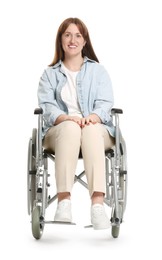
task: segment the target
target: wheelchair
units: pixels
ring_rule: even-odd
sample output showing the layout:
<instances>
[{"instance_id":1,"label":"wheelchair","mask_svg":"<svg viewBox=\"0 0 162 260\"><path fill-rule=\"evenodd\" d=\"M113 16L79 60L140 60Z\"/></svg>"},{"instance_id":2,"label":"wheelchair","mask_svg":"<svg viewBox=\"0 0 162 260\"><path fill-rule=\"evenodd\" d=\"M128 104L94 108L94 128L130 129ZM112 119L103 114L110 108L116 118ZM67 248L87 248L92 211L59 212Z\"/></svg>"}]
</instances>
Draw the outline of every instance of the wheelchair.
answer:
<instances>
[{"instance_id":1,"label":"wheelchair","mask_svg":"<svg viewBox=\"0 0 162 260\"><path fill-rule=\"evenodd\" d=\"M31 217L31 224L32 234L35 239L39 239L41 238L46 224L66 224L75 225L75 223L48 221L46 219L46 210L49 205L57 199L57 194L51 196L48 194L50 185L49 182L48 161L50 160L55 161L55 155L44 149L42 145L43 114L43 110L40 108L36 108L33 113L38 116L38 128L32 128L32 135L29 140L28 149L27 176L27 201L28 213ZM113 238L118 238L126 207L127 195L127 157L125 140L123 139L119 125L119 115L123 113L122 109L113 108L111 111L112 116L115 127L115 144L113 148L105 152L105 162L106 168L105 172L106 176L106 193L104 199L104 203L111 209L111 234ZM79 175L75 175L74 183L78 182L86 188L88 188L86 181L82 179L86 172L83 170Z\"/></svg>"}]
</instances>

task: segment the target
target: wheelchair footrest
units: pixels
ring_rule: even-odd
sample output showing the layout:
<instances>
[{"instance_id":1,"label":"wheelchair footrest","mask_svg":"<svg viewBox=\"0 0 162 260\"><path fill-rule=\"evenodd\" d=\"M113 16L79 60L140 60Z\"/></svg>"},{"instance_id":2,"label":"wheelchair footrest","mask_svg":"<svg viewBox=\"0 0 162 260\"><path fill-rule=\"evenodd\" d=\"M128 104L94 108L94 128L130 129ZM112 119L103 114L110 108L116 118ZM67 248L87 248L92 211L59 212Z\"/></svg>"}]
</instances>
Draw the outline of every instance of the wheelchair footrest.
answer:
<instances>
[{"instance_id":1,"label":"wheelchair footrest","mask_svg":"<svg viewBox=\"0 0 162 260\"><path fill-rule=\"evenodd\" d=\"M93 225L91 224L89 225L84 226L84 228L93 228ZM113 226L112 222L111 224L110 222L110 227Z\"/></svg>"},{"instance_id":2,"label":"wheelchair footrest","mask_svg":"<svg viewBox=\"0 0 162 260\"><path fill-rule=\"evenodd\" d=\"M70 225L76 225L76 223L70 222L56 221L43 221L43 223L48 224L57 224Z\"/></svg>"},{"instance_id":3,"label":"wheelchair footrest","mask_svg":"<svg viewBox=\"0 0 162 260\"><path fill-rule=\"evenodd\" d=\"M94 226L91 224L89 225L84 226L84 228L92 228Z\"/></svg>"}]
</instances>

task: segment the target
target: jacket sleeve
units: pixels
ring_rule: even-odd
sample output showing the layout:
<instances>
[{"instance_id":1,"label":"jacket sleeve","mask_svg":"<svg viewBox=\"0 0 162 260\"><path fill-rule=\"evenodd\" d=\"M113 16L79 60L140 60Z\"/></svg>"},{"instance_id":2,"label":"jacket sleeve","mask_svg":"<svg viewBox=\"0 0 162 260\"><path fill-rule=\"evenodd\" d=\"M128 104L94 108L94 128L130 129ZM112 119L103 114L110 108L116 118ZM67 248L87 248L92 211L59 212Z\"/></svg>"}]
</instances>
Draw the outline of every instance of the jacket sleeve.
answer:
<instances>
[{"instance_id":1,"label":"jacket sleeve","mask_svg":"<svg viewBox=\"0 0 162 260\"><path fill-rule=\"evenodd\" d=\"M114 104L114 100L113 93L112 84L109 76L107 71L103 68L102 72L100 72L100 77L99 75L98 81L95 99L94 102L93 113L97 114L100 118L103 124L109 124L110 121L112 121L111 112L111 110Z\"/></svg>"},{"instance_id":2,"label":"jacket sleeve","mask_svg":"<svg viewBox=\"0 0 162 260\"><path fill-rule=\"evenodd\" d=\"M50 81L49 77L46 70L45 70L40 79L38 89L37 96L38 94L38 105L43 109L43 113L44 119L46 126L50 127L54 125L55 121L59 115L60 116L61 114L65 114L65 112L59 108L56 98L56 91L52 85Z\"/></svg>"}]
</instances>

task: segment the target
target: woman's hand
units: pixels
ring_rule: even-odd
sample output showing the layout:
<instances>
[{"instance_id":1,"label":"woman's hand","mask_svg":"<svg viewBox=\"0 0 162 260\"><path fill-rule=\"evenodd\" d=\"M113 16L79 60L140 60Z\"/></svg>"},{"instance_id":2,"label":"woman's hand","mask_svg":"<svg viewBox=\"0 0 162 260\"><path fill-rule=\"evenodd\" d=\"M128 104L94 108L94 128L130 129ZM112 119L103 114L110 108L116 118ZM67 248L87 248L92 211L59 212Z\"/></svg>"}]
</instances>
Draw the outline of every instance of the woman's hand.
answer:
<instances>
[{"instance_id":1,"label":"woman's hand","mask_svg":"<svg viewBox=\"0 0 162 260\"><path fill-rule=\"evenodd\" d=\"M82 118L81 118L77 116L68 116L70 117L66 120L68 120L72 121L76 123L81 127L82 123Z\"/></svg>"},{"instance_id":2,"label":"woman's hand","mask_svg":"<svg viewBox=\"0 0 162 260\"><path fill-rule=\"evenodd\" d=\"M97 114L90 114L90 115L84 118L82 118L75 116L68 116L70 117L66 120L70 120L75 122L82 128L89 125L90 123L94 124L99 123L101 123L101 119L99 118Z\"/></svg>"},{"instance_id":3,"label":"woman's hand","mask_svg":"<svg viewBox=\"0 0 162 260\"><path fill-rule=\"evenodd\" d=\"M63 122L64 121L73 121L80 125L81 127L81 120L83 119L77 116L71 116L63 114L59 116L56 120L54 125L57 125Z\"/></svg>"},{"instance_id":4,"label":"woman's hand","mask_svg":"<svg viewBox=\"0 0 162 260\"><path fill-rule=\"evenodd\" d=\"M97 114L90 114L90 115L84 118L82 118L81 126L82 128L85 127L85 126L90 124L90 123L94 124L99 123L101 123L101 120Z\"/></svg>"},{"instance_id":5,"label":"woman's hand","mask_svg":"<svg viewBox=\"0 0 162 260\"><path fill-rule=\"evenodd\" d=\"M101 123L101 120L97 114L90 114L90 115L84 118L81 118L77 116L61 115L57 118L54 125L60 124L61 122L69 120L70 121L72 121L78 124L81 128L85 127L85 126L90 124L90 123L94 124L99 123Z\"/></svg>"}]
</instances>

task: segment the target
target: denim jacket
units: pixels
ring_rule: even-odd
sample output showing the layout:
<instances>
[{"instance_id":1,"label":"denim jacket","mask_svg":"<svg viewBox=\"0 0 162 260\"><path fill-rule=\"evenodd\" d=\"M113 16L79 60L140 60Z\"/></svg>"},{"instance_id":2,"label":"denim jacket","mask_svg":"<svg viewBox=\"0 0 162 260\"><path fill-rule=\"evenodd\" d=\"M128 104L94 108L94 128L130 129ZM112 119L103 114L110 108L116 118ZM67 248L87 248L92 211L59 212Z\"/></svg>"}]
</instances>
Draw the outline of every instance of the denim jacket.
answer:
<instances>
[{"instance_id":1,"label":"denim jacket","mask_svg":"<svg viewBox=\"0 0 162 260\"><path fill-rule=\"evenodd\" d=\"M77 75L76 84L76 88L78 100L81 112L84 118L85 117L92 113L97 114L100 118L102 123L107 129L112 136L114 136L114 127L112 121L111 113L111 109L113 105L113 93L112 88L111 81L107 72L104 67L100 64L96 62L85 57L84 62L80 70ZM68 114L68 109L66 105L63 101L61 97L61 91L67 80L65 73L62 67L62 61L60 61L52 67L45 69L40 79L38 90L38 104L43 110L44 123L43 134L45 134L50 127L54 125L56 119L62 114Z\"/></svg>"}]
</instances>

